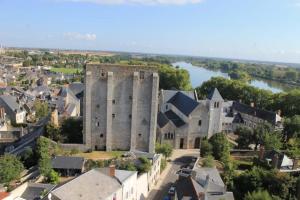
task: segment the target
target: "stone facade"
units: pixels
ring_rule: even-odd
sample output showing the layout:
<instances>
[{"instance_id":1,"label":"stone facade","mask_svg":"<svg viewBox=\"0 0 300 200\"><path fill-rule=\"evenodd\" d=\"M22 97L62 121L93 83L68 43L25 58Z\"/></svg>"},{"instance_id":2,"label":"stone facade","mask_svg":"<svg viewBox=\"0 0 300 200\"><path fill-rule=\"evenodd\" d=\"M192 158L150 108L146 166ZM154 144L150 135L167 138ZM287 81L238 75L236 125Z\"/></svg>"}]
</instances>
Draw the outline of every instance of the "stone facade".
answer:
<instances>
[{"instance_id":1,"label":"stone facade","mask_svg":"<svg viewBox=\"0 0 300 200\"><path fill-rule=\"evenodd\" d=\"M85 77L84 112L84 136L83 140L86 146L92 149L110 150L137 150L149 152L154 152L156 133L156 128L158 100L158 93L159 79L158 75L153 68L149 67L135 66L126 66L102 64L87 64L86 68Z\"/></svg>"}]
</instances>

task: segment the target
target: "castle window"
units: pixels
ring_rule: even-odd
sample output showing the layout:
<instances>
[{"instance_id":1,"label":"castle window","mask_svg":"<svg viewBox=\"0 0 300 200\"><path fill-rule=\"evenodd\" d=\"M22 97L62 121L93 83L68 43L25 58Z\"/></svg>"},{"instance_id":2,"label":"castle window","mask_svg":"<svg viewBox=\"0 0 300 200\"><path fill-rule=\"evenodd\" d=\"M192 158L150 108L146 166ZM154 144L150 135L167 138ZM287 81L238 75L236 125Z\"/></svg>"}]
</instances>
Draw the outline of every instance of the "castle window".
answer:
<instances>
[{"instance_id":1,"label":"castle window","mask_svg":"<svg viewBox=\"0 0 300 200\"><path fill-rule=\"evenodd\" d=\"M104 77L105 75L105 73L102 69L101 71L101 77Z\"/></svg>"},{"instance_id":2,"label":"castle window","mask_svg":"<svg viewBox=\"0 0 300 200\"><path fill-rule=\"evenodd\" d=\"M167 139L167 133L165 133L164 138L165 139Z\"/></svg>"},{"instance_id":3,"label":"castle window","mask_svg":"<svg viewBox=\"0 0 300 200\"><path fill-rule=\"evenodd\" d=\"M104 135L102 134L100 134L100 138L103 138Z\"/></svg>"},{"instance_id":4,"label":"castle window","mask_svg":"<svg viewBox=\"0 0 300 200\"><path fill-rule=\"evenodd\" d=\"M168 135L168 139L172 138L171 137L170 135L171 135L169 131Z\"/></svg>"},{"instance_id":5,"label":"castle window","mask_svg":"<svg viewBox=\"0 0 300 200\"><path fill-rule=\"evenodd\" d=\"M100 108L100 105L98 104L97 103L96 108Z\"/></svg>"},{"instance_id":6,"label":"castle window","mask_svg":"<svg viewBox=\"0 0 300 200\"><path fill-rule=\"evenodd\" d=\"M214 108L216 108L217 104L218 103L214 102Z\"/></svg>"},{"instance_id":7,"label":"castle window","mask_svg":"<svg viewBox=\"0 0 300 200\"><path fill-rule=\"evenodd\" d=\"M100 122L97 122L96 125L98 128L100 126Z\"/></svg>"},{"instance_id":8,"label":"castle window","mask_svg":"<svg viewBox=\"0 0 300 200\"><path fill-rule=\"evenodd\" d=\"M132 100L132 96L130 94L129 99L130 100Z\"/></svg>"},{"instance_id":9,"label":"castle window","mask_svg":"<svg viewBox=\"0 0 300 200\"><path fill-rule=\"evenodd\" d=\"M219 102L217 102L217 108L219 108Z\"/></svg>"},{"instance_id":10,"label":"castle window","mask_svg":"<svg viewBox=\"0 0 300 200\"><path fill-rule=\"evenodd\" d=\"M112 102L114 105L116 103L115 99L113 99Z\"/></svg>"},{"instance_id":11,"label":"castle window","mask_svg":"<svg viewBox=\"0 0 300 200\"><path fill-rule=\"evenodd\" d=\"M199 126L203 125L202 124L202 120L199 120L198 123Z\"/></svg>"},{"instance_id":12,"label":"castle window","mask_svg":"<svg viewBox=\"0 0 300 200\"><path fill-rule=\"evenodd\" d=\"M115 118L115 114L112 114L112 118Z\"/></svg>"},{"instance_id":13,"label":"castle window","mask_svg":"<svg viewBox=\"0 0 300 200\"><path fill-rule=\"evenodd\" d=\"M172 132L171 137L172 140L174 138L174 134Z\"/></svg>"},{"instance_id":14,"label":"castle window","mask_svg":"<svg viewBox=\"0 0 300 200\"><path fill-rule=\"evenodd\" d=\"M166 105L166 110L168 110L168 105Z\"/></svg>"},{"instance_id":15,"label":"castle window","mask_svg":"<svg viewBox=\"0 0 300 200\"><path fill-rule=\"evenodd\" d=\"M144 79L145 72L143 71L141 71L140 74L140 79Z\"/></svg>"},{"instance_id":16,"label":"castle window","mask_svg":"<svg viewBox=\"0 0 300 200\"><path fill-rule=\"evenodd\" d=\"M132 117L131 113L130 115L129 113L129 119L133 118Z\"/></svg>"},{"instance_id":17,"label":"castle window","mask_svg":"<svg viewBox=\"0 0 300 200\"><path fill-rule=\"evenodd\" d=\"M143 135L140 133L137 135L140 137Z\"/></svg>"}]
</instances>

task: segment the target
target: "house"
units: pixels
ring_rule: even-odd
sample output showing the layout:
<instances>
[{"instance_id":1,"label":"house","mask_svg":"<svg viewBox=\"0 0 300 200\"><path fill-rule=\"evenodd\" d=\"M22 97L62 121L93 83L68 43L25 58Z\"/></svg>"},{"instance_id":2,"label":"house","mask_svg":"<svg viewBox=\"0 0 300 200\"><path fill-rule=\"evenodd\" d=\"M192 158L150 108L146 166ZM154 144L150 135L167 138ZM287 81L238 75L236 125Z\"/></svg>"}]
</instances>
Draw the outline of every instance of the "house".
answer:
<instances>
[{"instance_id":1,"label":"house","mask_svg":"<svg viewBox=\"0 0 300 200\"><path fill-rule=\"evenodd\" d=\"M204 100L197 100L197 94L192 92L171 90L161 90L159 98L159 111L157 117L157 138L159 142L171 144L176 149L196 148L200 148L200 138L206 137L209 138L216 133L222 132L227 133L233 133L237 127L242 125L253 128L262 123L270 123L275 128L281 128L281 118L277 113L259 109L254 107L254 104L248 105L233 101L225 101L216 87L206 96L208 97Z\"/></svg>"},{"instance_id":2,"label":"house","mask_svg":"<svg viewBox=\"0 0 300 200\"><path fill-rule=\"evenodd\" d=\"M131 171L121 170L117 170L112 166L108 168L93 169L85 173L62 185L51 191L47 198L49 200L80 200L84 199L93 200L129 200L136 199L136 184L137 172Z\"/></svg>"},{"instance_id":3,"label":"house","mask_svg":"<svg viewBox=\"0 0 300 200\"><path fill-rule=\"evenodd\" d=\"M59 156L58 156L57 156L52 159L52 168L56 171L63 176L73 176L80 175L84 170L84 165L85 161L84 158L80 157Z\"/></svg>"},{"instance_id":4,"label":"house","mask_svg":"<svg viewBox=\"0 0 300 200\"><path fill-rule=\"evenodd\" d=\"M41 199L42 195L47 195L48 192L52 190L55 186L56 185L48 184L34 183L26 182L15 189L8 194L3 200L34 200Z\"/></svg>"},{"instance_id":5,"label":"house","mask_svg":"<svg viewBox=\"0 0 300 200\"><path fill-rule=\"evenodd\" d=\"M3 108L4 107L6 113L14 125L15 124L20 124L25 123L26 119L26 112L24 108L19 103L16 97L9 95L1 95L0 98L0 104Z\"/></svg>"},{"instance_id":6,"label":"house","mask_svg":"<svg viewBox=\"0 0 300 200\"><path fill-rule=\"evenodd\" d=\"M218 171L216 168L202 168L196 167L192 170L190 170L190 174L179 174L179 178L175 183L176 190L174 199L179 200L183 200L187 199L192 200L234 200L233 192L227 192L226 187L222 180Z\"/></svg>"}]
</instances>

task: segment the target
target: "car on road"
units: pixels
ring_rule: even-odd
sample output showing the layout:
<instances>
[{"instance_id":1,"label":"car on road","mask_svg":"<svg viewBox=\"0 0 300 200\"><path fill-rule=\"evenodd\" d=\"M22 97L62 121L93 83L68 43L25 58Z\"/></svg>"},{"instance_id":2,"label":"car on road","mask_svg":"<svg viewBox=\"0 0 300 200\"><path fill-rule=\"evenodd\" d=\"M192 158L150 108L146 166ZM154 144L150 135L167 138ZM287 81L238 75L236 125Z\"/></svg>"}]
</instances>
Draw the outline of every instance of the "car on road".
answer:
<instances>
[{"instance_id":1,"label":"car on road","mask_svg":"<svg viewBox=\"0 0 300 200\"><path fill-rule=\"evenodd\" d=\"M177 189L173 186L172 185L168 191L168 195L171 196L175 195L176 190Z\"/></svg>"}]
</instances>

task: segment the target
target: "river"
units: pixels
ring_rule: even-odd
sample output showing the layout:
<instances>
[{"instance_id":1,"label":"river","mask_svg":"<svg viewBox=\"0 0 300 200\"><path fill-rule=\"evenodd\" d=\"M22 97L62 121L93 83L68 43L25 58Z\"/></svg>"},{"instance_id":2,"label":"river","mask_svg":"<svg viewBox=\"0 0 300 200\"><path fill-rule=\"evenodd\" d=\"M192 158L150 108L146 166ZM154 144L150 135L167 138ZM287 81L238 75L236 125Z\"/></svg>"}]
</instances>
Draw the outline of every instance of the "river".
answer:
<instances>
[{"instance_id":1,"label":"river","mask_svg":"<svg viewBox=\"0 0 300 200\"><path fill-rule=\"evenodd\" d=\"M220 76L225 78L229 78L228 74L220 71L214 71L204 68L192 65L191 63L183 62L177 62L172 64L174 67L178 66L189 71L192 87L196 87L201 86L203 82L210 80L212 77L216 77ZM249 84L255 87L272 91L274 93L291 90L292 88L293 87L287 84L281 83L274 81L262 79L253 79Z\"/></svg>"}]
</instances>

